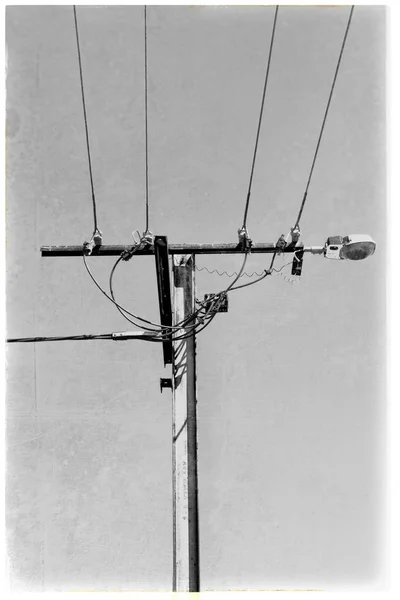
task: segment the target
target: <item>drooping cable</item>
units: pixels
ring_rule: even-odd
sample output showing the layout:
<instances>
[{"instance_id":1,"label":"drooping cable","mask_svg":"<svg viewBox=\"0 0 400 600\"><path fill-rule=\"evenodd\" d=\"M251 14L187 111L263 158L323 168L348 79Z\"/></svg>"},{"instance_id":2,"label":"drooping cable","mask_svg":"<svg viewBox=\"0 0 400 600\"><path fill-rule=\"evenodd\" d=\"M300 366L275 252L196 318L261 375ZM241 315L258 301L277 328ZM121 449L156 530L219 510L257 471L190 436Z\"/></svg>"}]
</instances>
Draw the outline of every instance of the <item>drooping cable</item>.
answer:
<instances>
[{"instance_id":1,"label":"drooping cable","mask_svg":"<svg viewBox=\"0 0 400 600\"><path fill-rule=\"evenodd\" d=\"M201 316L201 312L207 306L209 306L209 312L213 312L213 319L218 309L218 306L222 298L236 282L240 277L244 269L247 259L248 253L246 252L240 271L232 283L224 290L210 296L207 301L199 302L200 307L187 317L180 322L172 326L157 324L137 316L123 308L116 302L113 287L113 277L117 266L123 258L121 257L116 261L110 274L109 283L111 298L104 291L94 279L90 272L92 278L103 294L111 300L125 319L135 325L150 331L155 331L142 325L139 325L127 316L127 314L148 324L155 326L161 334L156 341L164 341L166 340L175 341L179 339L183 339L195 332L198 333L197 328L202 325L203 318L209 318L209 315ZM188 330L177 338L177 331L181 331L183 328ZM85 265L88 270L88 268L85 259Z\"/></svg>"},{"instance_id":2,"label":"drooping cable","mask_svg":"<svg viewBox=\"0 0 400 600\"><path fill-rule=\"evenodd\" d=\"M79 68L83 111L85 128L87 152L92 199L94 224L94 233L100 233L98 228L97 219L96 201L94 187L89 139L88 124L86 109L86 104L84 90L83 73L79 38L78 25L76 7L74 4L73 8L75 27L77 48Z\"/></svg>"},{"instance_id":3,"label":"drooping cable","mask_svg":"<svg viewBox=\"0 0 400 600\"><path fill-rule=\"evenodd\" d=\"M122 315L130 322L137 327L154 333L158 333L167 329L172 331L181 329L200 312L200 309L179 323L173 326L167 326L155 323L139 316L129 311L118 303L113 296L108 295L98 282L92 273L87 263L85 254L83 254L84 265L90 277L102 294L120 310L137 320L157 328L156 330L145 326L141 323L139 324L131 319L127 318L125 314ZM120 263L121 256L114 265L112 272L112 276L115 271L116 266ZM157 339L162 341L161 336ZM112 285L112 277L111 279L111 287Z\"/></svg>"},{"instance_id":4,"label":"drooping cable","mask_svg":"<svg viewBox=\"0 0 400 600\"><path fill-rule=\"evenodd\" d=\"M183 324L187 323L187 319L178 324L174 326L169 326L156 323L140 317L134 314L127 310L118 303L116 302L113 287L113 280L115 272L117 267L122 261L122 257L119 257L115 263L110 273L109 280L109 284L110 296L104 294L113 302L117 309L124 318L133 324L149 331L165 331L165 329L171 330L180 330ZM156 328L156 329L144 327L141 323L141 325L136 324L135 322L126 316L127 314L135 318Z\"/></svg>"},{"instance_id":5,"label":"drooping cable","mask_svg":"<svg viewBox=\"0 0 400 600\"><path fill-rule=\"evenodd\" d=\"M248 190L245 207L243 223L244 230L246 227L248 211L250 199L255 164L258 146L259 137L261 126L264 107L267 86L272 54L272 52L275 34L276 24L279 6L276 6L273 25L268 60L265 79L263 92L260 112L255 145L251 170Z\"/></svg>"},{"instance_id":6,"label":"drooping cable","mask_svg":"<svg viewBox=\"0 0 400 600\"><path fill-rule=\"evenodd\" d=\"M87 263L85 254L82 254L83 258L85 267L89 275L96 286L105 297L115 305L134 318L148 324L159 326L157 324L153 324L152 322L142 318L135 314L130 312L119 304L109 295L107 293L100 285L92 273ZM144 328L142 325L138 325L130 321L137 326Z\"/></svg>"},{"instance_id":7,"label":"drooping cable","mask_svg":"<svg viewBox=\"0 0 400 600\"><path fill-rule=\"evenodd\" d=\"M238 286L231 288L231 291L235 291L235 290L250 286L255 284L261 281L271 274L271 271L267 270L265 270L263 275L261 276L257 279L252 281L245 284L242 284Z\"/></svg>"},{"instance_id":8,"label":"drooping cable","mask_svg":"<svg viewBox=\"0 0 400 600\"><path fill-rule=\"evenodd\" d=\"M167 326L147 320L129 311L123 307L116 301L112 287L112 280L117 266L121 261L123 257L121 255L116 261L110 274L110 295L103 289L94 276L88 266L85 253L82 254L85 267L92 280L104 296L115 305L124 318L137 327L149 331L158 337L154 341L162 342L167 340L174 341L182 339L187 339L187 337L204 329L204 320L213 319L224 296L240 277L244 269L247 260L248 252L246 252L240 271L230 285L226 289L214 294L206 300L199 302L199 308L180 322L171 326ZM128 315L141 322L140 324L126 316ZM152 326L151 328L144 326L142 322ZM206 314L200 314L206 310ZM181 330L186 328L186 332Z\"/></svg>"},{"instance_id":9,"label":"drooping cable","mask_svg":"<svg viewBox=\"0 0 400 600\"><path fill-rule=\"evenodd\" d=\"M317 143L310 171L305 190L296 222L294 227L298 227L303 211L307 197L309 187L313 173L314 168L319 149L327 118L334 89L342 58L351 22L354 9L354 4L351 8L339 56L328 100L323 119L322 124Z\"/></svg>"}]
</instances>

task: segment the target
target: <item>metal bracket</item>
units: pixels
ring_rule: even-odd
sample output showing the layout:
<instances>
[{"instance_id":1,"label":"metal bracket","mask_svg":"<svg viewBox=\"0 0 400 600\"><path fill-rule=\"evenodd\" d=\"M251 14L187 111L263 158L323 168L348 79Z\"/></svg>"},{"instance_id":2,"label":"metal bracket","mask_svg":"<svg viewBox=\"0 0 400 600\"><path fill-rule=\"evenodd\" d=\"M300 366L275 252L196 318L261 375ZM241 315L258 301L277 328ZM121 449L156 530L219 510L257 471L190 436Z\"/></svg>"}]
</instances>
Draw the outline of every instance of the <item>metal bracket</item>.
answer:
<instances>
[{"instance_id":1,"label":"metal bracket","mask_svg":"<svg viewBox=\"0 0 400 600\"><path fill-rule=\"evenodd\" d=\"M284 234L281 234L281 235L276 243L276 247L278 250L278 254L280 254L285 248L287 244Z\"/></svg>"},{"instance_id":2,"label":"metal bracket","mask_svg":"<svg viewBox=\"0 0 400 600\"><path fill-rule=\"evenodd\" d=\"M242 227L242 228L238 230L239 243L239 247L244 251L250 251L253 244L253 243L248 234L246 227Z\"/></svg>"},{"instance_id":3,"label":"metal bracket","mask_svg":"<svg viewBox=\"0 0 400 600\"><path fill-rule=\"evenodd\" d=\"M135 253L140 250L146 249L147 250L154 250L154 245L155 235L147 229L139 240L135 239L135 233L140 235L138 231L133 231L132 236L134 241L134 245L128 250L126 250L121 254L122 260L126 261L130 260Z\"/></svg>"},{"instance_id":4,"label":"metal bracket","mask_svg":"<svg viewBox=\"0 0 400 600\"><path fill-rule=\"evenodd\" d=\"M293 257L291 274L295 276L301 276L303 262L304 250L304 246L302 243L294 253Z\"/></svg>"},{"instance_id":5,"label":"metal bracket","mask_svg":"<svg viewBox=\"0 0 400 600\"><path fill-rule=\"evenodd\" d=\"M290 230L285 239L286 243L286 248L291 248L295 246L298 242L301 234L300 229L301 228L297 225L295 226L290 228Z\"/></svg>"},{"instance_id":6,"label":"metal bracket","mask_svg":"<svg viewBox=\"0 0 400 600\"><path fill-rule=\"evenodd\" d=\"M101 246L102 244L102 232L98 229L96 229L93 233L91 238L89 242L84 241L83 246L83 251L85 255L91 255L93 250L95 246Z\"/></svg>"},{"instance_id":7,"label":"metal bracket","mask_svg":"<svg viewBox=\"0 0 400 600\"><path fill-rule=\"evenodd\" d=\"M146 230L143 234L141 240L141 244L143 244L143 246L154 246L154 242L155 238L154 234L148 230Z\"/></svg>"},{"instance_id":8,"label":"metal bracket","mask_svg":"<svg viewBox=\"0 0 400 600\"><path fill-rule=\"evenodd\" d=\"M160 392L162 393L164 388L170 388L172 391L172 379L170 378L160 378Z\"/></svg>"}]
</instances>

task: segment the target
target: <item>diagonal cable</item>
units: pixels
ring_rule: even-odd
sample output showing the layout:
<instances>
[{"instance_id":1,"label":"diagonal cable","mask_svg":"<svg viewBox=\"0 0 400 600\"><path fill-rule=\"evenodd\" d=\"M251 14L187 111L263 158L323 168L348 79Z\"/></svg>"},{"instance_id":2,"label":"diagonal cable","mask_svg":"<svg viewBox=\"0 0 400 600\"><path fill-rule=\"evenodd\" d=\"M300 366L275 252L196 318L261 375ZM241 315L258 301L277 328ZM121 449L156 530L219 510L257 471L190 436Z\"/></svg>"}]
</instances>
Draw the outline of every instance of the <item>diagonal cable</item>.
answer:
<instances>
[{"instance_id":1,"label":"diagonal cable","mask_svg":"<svg viewBox=\"0 0 400 600\"><path fill-rule=\"evenodd\" d=\"M148 106L147 65L147 15L146 4L144 7L144 44L145 66L144 80L145 88L145 173L146 177L145 186L146 219L146 234L149 230L149 198L148 187L149 189L148 180L148 136Z\"/></svg>"},{"instance_id":2,"label":"diagonal cable","mask_svg":"<svg viewBox=\"0 0 400 600\"><path fill-rule=\"evenodd\" d=\"M98 232L96 202L93 179L91 159L89 140L88 126L85 97L84 92L83 73L79 37L77 15L76 10L76 6L73 4L73 8L75 27L77 48L79 68L82 100L86 139L87 152L92 199L93 210L94 226L94 232Z\"/></svg>"},{"instance_id":3,"label":"diagonal cable","mask_svg":"<svg viewBox=\"0 0 400 600\"><path fill-rule=\"evenodd\" d=\"M354 9L354 4L351 8L342 44L336 68L327 104L321 128L316 147L307 183L297 219L295 224L295 228L298 227L303 211L307 197L308 191L312 176L321 141L333 93L342 58L351 22Z\"/></svg>"},{"instance_id":4,"label":"diagonal cable","mask_svg":"<svg viewBox=\"0 0 400 600\"><path fill-rule=\"evenodd\" d=\"M259 136L261 127L263 113L268 80L271 61L273 45L274 41L277 18L279 6L276 6L275 12L272 32L269 53L262 99L260 112L255 145L252 164L249 183L248 191L247 196L245 207L243 223L243 228L246 228L247 217L250 199L255 164L258 147Z\"/></svg>"}]
</instances>

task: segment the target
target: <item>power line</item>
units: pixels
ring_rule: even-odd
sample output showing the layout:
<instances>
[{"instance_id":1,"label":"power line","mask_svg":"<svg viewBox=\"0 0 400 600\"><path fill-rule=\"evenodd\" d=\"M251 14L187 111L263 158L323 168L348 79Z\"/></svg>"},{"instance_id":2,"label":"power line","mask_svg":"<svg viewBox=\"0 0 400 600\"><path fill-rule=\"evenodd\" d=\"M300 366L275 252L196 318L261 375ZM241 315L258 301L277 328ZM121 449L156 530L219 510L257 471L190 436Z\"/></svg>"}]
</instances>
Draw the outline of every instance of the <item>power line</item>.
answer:
<instances>
[{"instance_id":1,"label":"power line","mask_svg":"<svg viewBox=\"0 0 400 600\"><path fill-rule=\"evenodd\" d=\"M176 341L186 339L195 333L202 331L208 324L203 326L204 319L213 319L218 311L219 306L224 296L232 287L240 277L246 263L247 257L246 253L239 273L232 283L224 290L213 295L206 300L198 303L200 307L180 322L172 326L157 324L137 316L125 309L116 302L113 290L113 277L117 266L122 259L122 256L117 260L112 269L110 274L109 283L111 298L106 293L92 277L96 284L103 294L111 300L124 318L129 322L148 331L156 331L142 325L139 325L123 313L126 313L144 322L159 328L160 336L154 341L167 341L165 340ZM188 331L180 335L177 332L185 327ZM207 311L205 315L200 314L206 309ZM189 324L194 321L193 325Z\"/></svg>"},{"instance_id":2,"label":"power line","mask_svg":"<svg viewBox=\"0 0 400 600\"><path fill-rule=\"evenodd\" d=\"M271 275L271 271L267 270L265 270L263 275L262 275L257 279L242 285L236 286L231 288L231 292L232 291L246 287L253 285L261 281L267 277L269 275Z\"/></svg>"},{"instance_id":3,"label":"power line","mask_svg":"<svg viewBox=\"0 0 400 600\"><path fill-rule=\"evenodd\" d=\"M76 7L74 4L73 8L75 27L77 48L79 68L83 111L84 117L86 140L87 151L89 170L90 181L92 198L93 212L94 224L94 233L98 232L96 204L93 179L91 159L89 140L88 125L87 118L85 97L84 92L83 73L80 48Z\"/></svg>"},{"instance_id":4,"label":"power line","mask_svg":"<svg viewBox=\"0 0 400 600\"><path fill-rule=\"evenodd\" d=\"M105 297L115 305L121 313L124 318L137 327L153 333L158 336L155 341L164 341L165 336L169 339L174 331L178 331L185 327L200 314L201 310L204 308L205 302L201 303L201 307L182 321L174 326L167 326L154 323L135 314L129 311L116 302L112 288L112 277L115 271L116 266L120 263L121 257L115 263L110 275L111 296L101 287L92 273L87 263L85 254L83 254L84 263L87 271L92 280ZM125 315L127 314L138 320L158 328L159 329L153 329L137 323ZM198 325L196 324L190 327L194 331ZM172 338L172 341L184 338L178 337L180 338ZM219 293L214 296L218 297ZM235 280L231 285L235 284Z\"/></svg>"},{"instance_id":5,"label":"power line","mask_svg":"<svg viewBox=\"0 0 400 600\"><path fill-rule=\"evenodd\" d=\"M275 12L272 32L269 53L262 99L260 112L253 158L251 170L248 190L246 202L245 207L243 223L243 228L246 228L247 217L250 199L253 176L258 146L259 137L263 113L268 79L269 73L272 54L272 50L274 41L277 17L278 13L279 6L276 6Z\"/></svg>"},{"instance_id":6,"label":"power line","mask_svg":"<svg viewBox=\"0 0 400 600\"><path fill-rule=\"evenodd\" d=\"M147 15L146 4L144 7L144 39L145 61L145 164L146 176L145 191L146 213L146 234L149 230L149 205L148 182L148 98L147 75Z\"/></svg>"},{"instance_id":7,"label":"power line","mask_svg":"<svg viewBox=\"0 0 400 600\"><path fill-rule=\"evenodd\" d=\"M305 204L314 168L320 145L329 109L335 85L341 62L342 57L348 34L354 9L354 4L351 8L342 44L336 68L327 104L322 124L313 159L307 183L297 219L295 224L295 228L299 226L300 221Z\"/></svg>"},{"instance_id":8,"label":"power line","mask_svg":"<svg viewBox=\"0 0 400 600\"><path fill-rule=\"evenodd\" d=\"M108 339L113 339L111 334L83 334L85 335L65 336L54 336L36 337L14 338L8 338L6 343L33 343L40 342L63 341L81 341L85 340Z\"/></svg>"},{"instance_id":9,"label":"power line","mask_svg":"<svg viewBox=\"0 0 400 600\"><path fill-rule=\"evenodd\" d=\"M173 326L169 326L158 324L143 318L129 311L120 305L115 299L113 288L113 277L117 266L123 259L122 254L116 261L110 273L109 284L111 296L102 288L92 273L87 263L85 254L82 253L84 264L87 271L92 280L104 296L114 304L124 318L135 326L149 332L149 341L153 341L162 342L167 340L176 341L186 339L195 333L202 331L210 323L204 324L204 319L211 321L215 316L218 311L219 306L227 292L231 289L241 276L247 260L248 253L245 253L244 259L241 268L232 283L224 290L210 296L205 300L199 303L200 307L187 317ZM128 315L157 329L154 329L138 323L126 315ZM178 332L185 328L188 330L180 335ZM158 337L151 339L151 333ZM200 314L206 309L206 314L202 315ZM189 324L193 321L193 325Z\"/></svg>"},{"instance_id":10,"label":"power line","mask_svg":"<svg viewBox=\"0 0 400 600\"><path fill-rule=\"evenodd\" d=\"M274 254L272 258L270 266L268 270L266 269L262 275L260 274L259 278L248 283L233 287L232 287L230 291L232 291L244 288L255 284L261 281L267 277L268 275L272 275L274 271L275 272L281 274L280 272L287 266L293 263L291 261L285 264L279 269L277 269L273 268L274 261L276 256L276 254ZM293 254L296 255L296 253Z\"/></svg>"}]
</instances>

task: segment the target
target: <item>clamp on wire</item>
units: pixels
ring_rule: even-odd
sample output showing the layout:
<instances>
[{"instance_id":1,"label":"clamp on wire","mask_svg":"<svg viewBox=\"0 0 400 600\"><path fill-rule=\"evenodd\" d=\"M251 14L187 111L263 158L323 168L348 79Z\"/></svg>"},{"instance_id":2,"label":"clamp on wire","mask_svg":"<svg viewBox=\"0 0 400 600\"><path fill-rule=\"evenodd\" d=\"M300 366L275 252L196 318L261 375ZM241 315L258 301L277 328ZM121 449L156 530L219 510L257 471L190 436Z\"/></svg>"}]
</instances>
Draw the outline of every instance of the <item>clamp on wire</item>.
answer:
<instances>
[{"instance_id":1,"label":"clamp on wire","mask_svg":"<svg viewBox=\"0 0 400 600\"><path fill-rule=\"evenodd\" d=\"M250 252L252 247L253 243L248 234L247 229L244 225L241 229L238 229L239 245L239 246L243 251L247 251Z\"/></svg>"},{"instance_id":2,"label":"clamp on wire","mask_svg":"<svg viewBox=\"0 0 400 600\"><path fill-rule=\"evenodd\" d=\"M95 246L101 246L102 244L102 232L97 228L96 228L92 235L92 236L89 242L84 242L83 245L83 250L85 255L91 255L93 250Z\"/></svg>"},{"instance_id":3,"label":"clamp on wire","mask_svg":"<svg viewBox=\"0 0 400 600\"><path fill-rule=\"evenodd\" d=\"M121 256L123 261L128 261L136 252L145 248L153 248L154 244L155 235L147 229L140 237L140 232L136 229L132 234L134 245L130 249L123 252Z\"/></svg>"},{"instance_id":4,"label":"clamp on wire","mask_svg":"<svg viewBox=\"0 0 400 600\"><path fill-rule=\"evenodd\" d=\"M290 230L285 239L286 243L291 246L295 246L297 243L300 237L300 229L299 225L295 225L295 226L290 228ZM289 243L289 238L290 238L290 242Z\"/></svg>"},{"instance_id":5,"label":"clamp on wire","mask_svg":"<svg viewBox=\"0 0 400 600\"><path fill-rule=\"evenodd\" d=\"M298 225L294 225L296 226L290 228L290 230L286 236L286 238L283 233L278 240L276 244L278 256L286 248L296 246L297 243L300 237L300 229Z\"/></svg>"},{"instance_id":6,"label":"clamp on wire","mask_svg":"<svg viewBox=\"0 0 400 600\"><path fill-rule=\"evenodd\" d=\"M278 255L282 254L281 253L285 248L287 244L284 234L281 234L281 235L276 243L276 247Z\"/></svg>"},{"instance_id":7,"label":"clamp on wire","mask_svg":"<svg viewBox=\"0 0 400 600\"><path fill-rule=\"evenodd\" d=\"M146 245L152 247L154 246L154 241L155 237L154 234L147 229L143 234L141 240L141 242L145 247Z\"/></svg>"}]
</instances>

